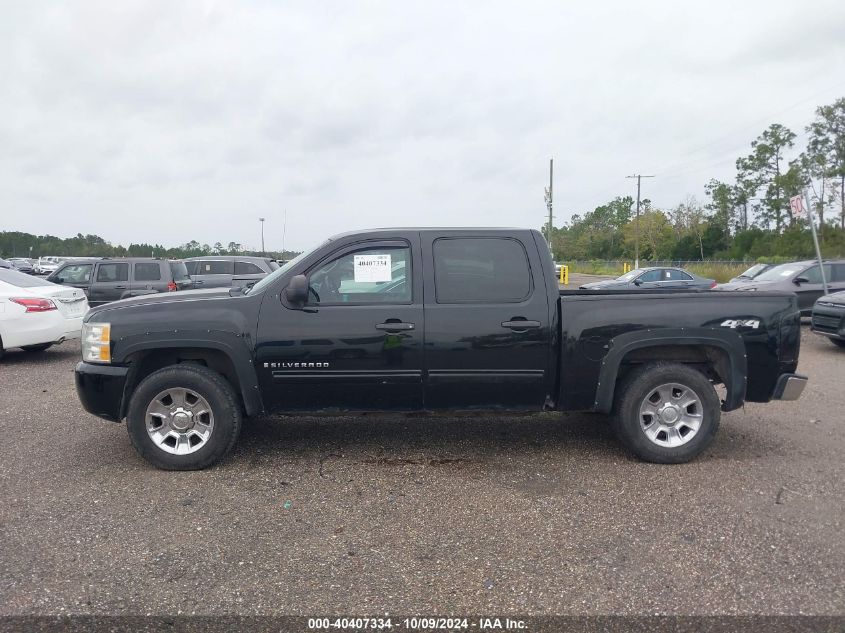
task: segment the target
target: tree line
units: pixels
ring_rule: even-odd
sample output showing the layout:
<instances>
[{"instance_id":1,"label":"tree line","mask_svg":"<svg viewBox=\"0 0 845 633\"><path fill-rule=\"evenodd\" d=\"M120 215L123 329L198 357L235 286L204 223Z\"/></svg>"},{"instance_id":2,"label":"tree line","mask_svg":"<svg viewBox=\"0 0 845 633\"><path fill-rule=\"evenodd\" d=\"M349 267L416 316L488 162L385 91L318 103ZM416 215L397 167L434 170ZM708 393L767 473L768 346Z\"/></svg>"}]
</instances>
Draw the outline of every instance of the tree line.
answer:
<instances>
[{"instance_id":1,"label":"tree line","mask_svg":"<svg viewBox=\"0 0 845 633\"><path fill-rule=\"evenodd\" d=\"M816 218L823 255L829 257L845 256L845 98L839 98L833 104L817 107L814 120L806 127L807 143L799 152L795 147L796 133L781 124L772 124L751 142L749 154L737 158L735 179L728 182L712 179L704 185L706 200L703 204L691 196L671 208L656 208L649 199L642 201L639 222L640 258L646 260L677 260L722 259L747 260L768 259L774 261L810 257L815 253L807 219L793 217L789 211L789 199L807 188ZM631 196L618 197L582 215L576 213L563 227L552 227L551 243L554 256L559 260L630 259L634 257L636 240L635 201Z\"/></svg>"},{"instance_id":2,"label":"tree line","mask_svg":"<svg viewBox=\"0 0 845 633\"><path fill-rule=\"evenodd\" d=\"M78 234L70 238L61 238L50 235L35 235L28 233L7 231L0 233L0 253L5 257L37 257L50 255L76 257L157 257L178 259L211 255L238 255L265 256L277 259L290 259L299 253L288 251L267 251L263 253L244 249L240 243L230 242L224 246L220 241L212 245L191 241L176 247L166 247L159 244L132 243L127 247L120 245L114 245L99 236Z\"/></svg>"}]
</instances>

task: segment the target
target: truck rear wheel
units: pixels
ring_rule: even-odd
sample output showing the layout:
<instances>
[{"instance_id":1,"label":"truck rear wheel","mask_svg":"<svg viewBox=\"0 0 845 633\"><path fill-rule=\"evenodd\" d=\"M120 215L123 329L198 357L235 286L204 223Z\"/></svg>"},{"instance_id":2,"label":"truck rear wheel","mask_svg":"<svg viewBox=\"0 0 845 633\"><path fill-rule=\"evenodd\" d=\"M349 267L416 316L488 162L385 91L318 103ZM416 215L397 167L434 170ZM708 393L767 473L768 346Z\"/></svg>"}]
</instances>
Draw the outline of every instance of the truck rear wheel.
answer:
<instances>
[{"instance_id":1,"label":"truck rear wheel","mask_svg":"<svg viewBox=\"0 0 845 633\"><path fill-rule=\"evenodd\" d=\"M235 391L221 375L203 366L190 364L180 364L160 369L147 376L138 386L130 400L127 417L127 428L132 444L141 456L157 467L166 470L196 470L206 468L221 460L234 446L241 429L242 415Z\"/></svg>"},{"instance_id":2,"label":"truck rear wheel","mask_svg":"<svg viewBox=\"0 0 845 633\"><path fill-rule=\"evenodd\" d=\"M654 363L635 369L618 385L613 420L614 430L624 447L645 461L666 464L691 461L709 446L718 429L720 418L720 402L713 386L707 377L692 367L677 363Z\"/></svg>"}]
</instances>

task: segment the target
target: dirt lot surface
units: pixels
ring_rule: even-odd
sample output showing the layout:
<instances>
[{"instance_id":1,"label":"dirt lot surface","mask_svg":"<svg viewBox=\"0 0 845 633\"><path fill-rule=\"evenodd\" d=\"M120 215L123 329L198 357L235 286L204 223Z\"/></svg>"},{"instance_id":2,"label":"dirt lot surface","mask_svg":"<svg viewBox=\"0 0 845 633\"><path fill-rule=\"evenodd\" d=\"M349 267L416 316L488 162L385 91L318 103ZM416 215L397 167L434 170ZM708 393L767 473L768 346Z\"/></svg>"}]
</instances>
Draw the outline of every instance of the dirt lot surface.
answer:
<instances>
[{"instance_id":1,"label":"dirt lot surface","mask_svg":"<svg viewBox=\"0 0 845 633\"><path fill-rule=\"evenodd\" d=\"M800 370L811 377L801 401L751 406L725 416L716 441L703 457L688 465L660 466L638 462L623 453L600 415L545 415L536 417L278 418L249 421L234 453L223 465L200 473L158 472L135 455L123 425L98 420L82 411L73 388L72 369L79 356L79 344L68 343L39 355L10 352L0 366L0 614L118 613L421 614L517 613L522 614L844 614L845 597L845 352L805 330Z\"/></svg>"}]
</instances>

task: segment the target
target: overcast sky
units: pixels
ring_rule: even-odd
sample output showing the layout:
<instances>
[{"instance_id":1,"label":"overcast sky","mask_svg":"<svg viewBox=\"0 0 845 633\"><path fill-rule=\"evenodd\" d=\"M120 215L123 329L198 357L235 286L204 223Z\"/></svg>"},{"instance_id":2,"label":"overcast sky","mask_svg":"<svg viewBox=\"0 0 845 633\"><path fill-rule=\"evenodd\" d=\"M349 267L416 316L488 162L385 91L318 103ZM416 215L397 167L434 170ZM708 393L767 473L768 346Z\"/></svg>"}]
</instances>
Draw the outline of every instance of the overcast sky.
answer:
<instances>
[{"instance_id":1,"label":"overcast sky","mask_svg":"<svg viewBox=\"0 0 845 633\"><path fill-rule=\"evenodd\" d=\"M801 133L817 106L845 95L845 3L840 0L601 2L349 2L180 2L174 1L26 2L0 1L0 229L63 236L94 232L114 243L151 242L172 246L189 240L260 245L259 216L266 217L266 247L281 249L284 216L287 209L286 247L300 250L339 230L398 225L542 225L549 157L555 157L556 225L618 195L635 194L635 182L624 177L637 171L658 176L644 182L644 196L667 208L692 194L703 200L703 184L711 177L732 178L734 161L769 123L780 122Z\"/></svg>"}]
</instances>

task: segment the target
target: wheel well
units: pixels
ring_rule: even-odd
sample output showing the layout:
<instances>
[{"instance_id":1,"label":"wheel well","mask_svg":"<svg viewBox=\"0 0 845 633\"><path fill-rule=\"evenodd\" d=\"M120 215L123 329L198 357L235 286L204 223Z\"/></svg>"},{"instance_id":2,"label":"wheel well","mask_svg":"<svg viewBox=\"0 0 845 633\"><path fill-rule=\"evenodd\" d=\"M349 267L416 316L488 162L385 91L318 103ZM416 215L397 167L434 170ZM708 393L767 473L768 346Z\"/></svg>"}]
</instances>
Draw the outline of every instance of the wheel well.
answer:
<instances>
[{"instance_id":1,"label":"wheel well","mask_svg":"<svg viewBox=\"0 0 845 633\"><path fill-rule=\"evenodd\" d=\"M701 345L660 345L631 350L622 359L617 378L617 383L634 368L645 363L668 361L693 365L715 383L720 384L729 384L730 376L730 359L727 352L723 349L715 346Z\"/></svg>"},{"instance_id":2,"label":"wheel well","mask_svg":"<svg viewBox=\"0 0 845 633\"><path fill-rule=\"evenodd\" d=\"M210 348L167 348L163 349L147 350L138 352L130 356L127 360L130 366L125 389L123 403L124 414L130 398L136 387L146 376L159 369L169 366L188 363L202 365L222 375L232 387L238 396L243 411L244 405L240 385L235 367L229 356L222 351Z\"/></svg>"}]
</instances>

